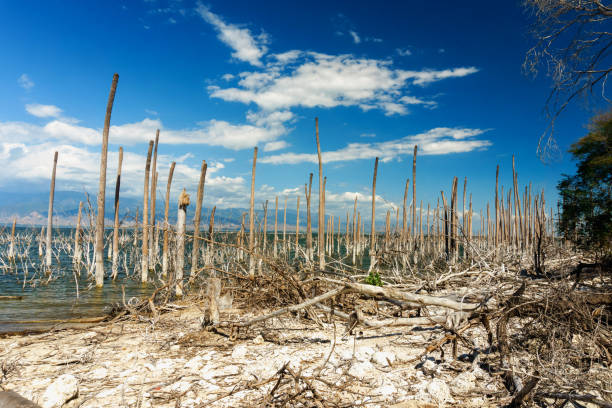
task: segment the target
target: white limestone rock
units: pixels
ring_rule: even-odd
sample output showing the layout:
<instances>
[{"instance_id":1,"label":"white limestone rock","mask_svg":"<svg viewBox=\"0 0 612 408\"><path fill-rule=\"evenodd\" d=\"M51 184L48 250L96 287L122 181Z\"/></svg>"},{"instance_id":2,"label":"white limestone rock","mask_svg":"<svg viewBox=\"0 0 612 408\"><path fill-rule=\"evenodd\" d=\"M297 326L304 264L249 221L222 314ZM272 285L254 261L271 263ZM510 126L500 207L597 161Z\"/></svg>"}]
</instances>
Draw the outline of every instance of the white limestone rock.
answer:
<instances>
[{"instance_id":1,"label":"white limestone rock","mask_svg":"<svg viewBox=\"0 0 612 408\"><path fill-rule=\"evenodd\" d=\"M59 377L48 386L39 402L42 408L59 408L65 403L78 395L78 381L76 377L70 374L64 374Z\"/></svg>"},{"instance_id":2,"label":"white limestone rock","mask_svg":"<svg viewBox=\"0 0 612 408\"><path fill-rule=\"evenodd\" d=\"M372 356L371 361L381 366L386 367L390 366L391 365L395 362L396 358L395 354L393 352L385 351L377 351L379 352L375 352Z\"/></svg>"},{"instance_id":3,"label":"white limestone rock","mask_svg":"<svg viewBox=\"0 0 612 408\"><path fill-rule=\"evenodd\" d=\"M434 400L440 404L443 404L451 399L450 389L447 384L443 381L439 379L433 379L427 386L427 392Z\"/></svg>"}]
</instances>

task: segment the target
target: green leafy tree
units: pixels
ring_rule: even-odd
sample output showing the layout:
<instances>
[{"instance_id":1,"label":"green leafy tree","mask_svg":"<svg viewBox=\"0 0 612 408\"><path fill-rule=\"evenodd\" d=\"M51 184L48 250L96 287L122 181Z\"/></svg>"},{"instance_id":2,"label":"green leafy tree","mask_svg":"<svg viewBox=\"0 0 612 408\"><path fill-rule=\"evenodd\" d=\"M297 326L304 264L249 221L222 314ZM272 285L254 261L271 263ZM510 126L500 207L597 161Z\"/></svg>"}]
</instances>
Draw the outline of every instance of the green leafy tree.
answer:
<instances>
[{"instance_id":1,"label":"green leafy tree","mask_svg":"<svg viewBox=\"0 0 612 408\"><path fill-rule=\"evenodd\" d=\"M612 109L606 113L594 118L589 128L589 133L573 144L569 150L577 161L577 172L574 176L565 175L558 185L561 201L562 211L559 224L559 229L562 235L584 249L594 250L598 252L609 253L612 249Z\"/></svg>"}]
</instances>

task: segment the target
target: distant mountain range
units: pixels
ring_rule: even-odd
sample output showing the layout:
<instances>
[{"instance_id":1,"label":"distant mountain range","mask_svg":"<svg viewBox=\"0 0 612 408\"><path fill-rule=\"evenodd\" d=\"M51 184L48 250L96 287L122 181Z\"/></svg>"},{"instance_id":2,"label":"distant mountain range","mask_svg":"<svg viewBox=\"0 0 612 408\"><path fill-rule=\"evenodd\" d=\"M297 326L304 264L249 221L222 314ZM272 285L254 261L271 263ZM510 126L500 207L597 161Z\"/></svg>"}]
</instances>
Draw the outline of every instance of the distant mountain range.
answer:
<instances>
[{"instance_id":1,"label":"distant mountain range","mask_svg":"<svg viewBox=\"0 0 612 408\"><path fill-rule=\"evenodd\" d=\"M47 220L49 193L8 192L0 191L0 224L11 224L15 218L19 225L32 226L39 226L46 225ZM81 225L89 225L87 196L84 192L66 191L56 191L54 199L53 216L54 226L76 226L79 202L83 200L83 211ZM225 209L217 208L215 214L215 228L239 229L242 215L249 212L247 208L235 208ZM120 218L126 226L134 223L137 207L139 212L139 222L142 222L142 200L123 196L120 200ZM105 224L110 226L114 217L114 196L107 196L105 207ZM296 211L287 209L287 231L295 230ZM163 220L164 214L164 200L158 200L156 207L156 220ZM213 207L203 207L201 226L208 225L210 214ZM169 223L176 223L177 207L175 203L169 207ZM273 206L268 209L268 227L272 230L274 223L274 210ZM192 204L187 210L188 224L192 223L196 206ZM94 215L97 209L97 199L95 195L88 195ZM282 231L283 213L279 208L278 219L279 231ZM262 222L264 214L262 210L255 210L257 222ZM303 212L300 216L300 228L306 224L306 217ZM312 226L316 227L316 216L313 212ZM245 219L245 223L248 228L248 214Z\"/></svg>"}]
</instances>

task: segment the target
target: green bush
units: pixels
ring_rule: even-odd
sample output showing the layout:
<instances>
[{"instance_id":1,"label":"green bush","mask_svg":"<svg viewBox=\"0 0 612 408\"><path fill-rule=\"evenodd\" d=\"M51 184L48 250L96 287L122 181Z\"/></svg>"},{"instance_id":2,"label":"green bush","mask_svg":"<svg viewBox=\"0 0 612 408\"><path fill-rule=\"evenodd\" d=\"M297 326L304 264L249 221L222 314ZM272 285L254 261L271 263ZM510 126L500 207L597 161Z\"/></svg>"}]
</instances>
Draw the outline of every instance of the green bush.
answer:
<instances>
[{"instance_id":1,"label":"green bush","mask_svg":"<svg viewBox=\"0 0 612 408\"><path fill-rule=\"evenodd\" d=\"M383 285L381 278L379 273L374 271L370 271L369 275L365 278L365 283L368 284L375 286L379 286L382 287Z\"/></svg>"}]
</instances>

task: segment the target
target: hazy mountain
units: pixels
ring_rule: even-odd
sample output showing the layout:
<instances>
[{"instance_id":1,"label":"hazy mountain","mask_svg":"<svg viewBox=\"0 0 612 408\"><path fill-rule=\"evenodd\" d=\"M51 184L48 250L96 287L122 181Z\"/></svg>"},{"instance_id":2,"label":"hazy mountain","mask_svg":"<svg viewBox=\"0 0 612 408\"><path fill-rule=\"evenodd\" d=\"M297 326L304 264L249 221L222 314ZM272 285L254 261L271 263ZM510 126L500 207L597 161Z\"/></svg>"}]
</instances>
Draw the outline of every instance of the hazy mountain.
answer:
<instances>
[{"instance_id":1,"label":"hazy mountain","mask_svg":"<svg viewBox=\"0 0 612 408\"><path fill-rule=\"evenodd\" d=\"M47 220L49 193L10 192L0 191L0 223L5 224L11 223L16 218L19 225L46 225ZM76 224L79 202L83 201L82 225L89 225L88 212L89 206L86 194L82 192L68 191L57 191L55 194L53 212L55 226L71 226ZM220 228L239 228L242 214L249 211L245 208L237 208L223 209L217 208L215 215L215 225ZM139 222L142 222L142 199L138 199L126 197L120 199L120 218L124 224L133 224L137 207L139 214ZM111 226L114 215L114 196L106 196L105 212L106 224ZM297 215L295 210L287 210L287 231L294 230ZM163 220L164 214L164 201L158 199L156 209L156 220ZM210 215L212 207L203 206L201 225L208 225ZM171 204L169 208L169 223L176 223L177 204ZM268 225L271 230L274 224L274 209L271 205L268 210ZM187 211L188 223L192 223L196 206L192 204ZM89 200L95 216L97 206L97 197L89 194ZM278 217L278 229L282 232L283 210L279 208ZM257 223L263 220L263 210L257 209L256 213ZM300 215L300 225L305 227L306 215L303 211ZM316 227L316 214L313 213L312 226ZM248 214L245 218L246 227L248 227Z\"/></svg>"}]
</instances>

